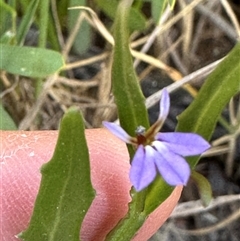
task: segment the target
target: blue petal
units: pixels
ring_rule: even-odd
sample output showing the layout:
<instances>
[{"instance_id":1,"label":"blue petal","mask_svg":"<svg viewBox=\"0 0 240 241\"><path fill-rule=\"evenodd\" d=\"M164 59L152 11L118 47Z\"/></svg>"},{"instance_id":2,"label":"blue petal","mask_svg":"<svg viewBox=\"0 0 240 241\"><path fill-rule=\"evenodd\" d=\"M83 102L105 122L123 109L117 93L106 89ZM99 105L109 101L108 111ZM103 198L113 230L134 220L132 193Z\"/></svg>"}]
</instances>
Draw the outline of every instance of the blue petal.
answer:
<instances>
[{"instance_id":1,"label":"blue petal","mask_svg":"<svg viewBox=\"0 0 240 241\"><path fill-rule=\"evenodd\" d=\"M156 171L156 167L154 163L154 160L155 152L152 147L148 146L145 147L145 148L141 145L140 145L137 150L131 164L130 175L130 180L134 187L137 191L140 191L146 187L153 181L156 176L157 172Z\"/></svg>"},{"instance_id":2,"label":"blue petal","mask_svg":"<svg viewBox=\"0 0 240 241\"><path fill-rule=\"evenodd\" d=\"M165 87L162 91L162 94L160 104L160 113L158 119L159 121L160 119L162 123L165 121L168 115L170 106L170 100L169 93L168 93L166 88Z\"/></svg>"},{"instance_id":3,"label":"blue petal","mask_svg":"<svg viewBox=\"0 0 240 241\"><path fill-rule=\"evenodd\" d=\"M171 151L162 143L157 141L154 141L153 145L157 150L155 159L155 163L158 169L158 170L163 178L168 184L173 186L180 185L186 185L190 176L191 171L189 166L185 159Z\"/></svg>"},{"instance_id":4,"label":"blue petal","mask_svg":"<svg viewBox=\"0 0 240 241\"><path fill-rule=\"evenodd\" d=\"M126 133L124 129L122 129L122 127L114 123L104 121L103 124L106 128L116 136L123 141L127 143L131 143L131 137Z\"/></svg>"},{"instance_id":5,"label":"blue petal","mask_svg":"<svg viewBox=\"0 0 240 241\"><path fill-rule=\"evenodd\" d=\"M187 133L174 132L170 133L158 133L155 138L156 140L164 142L165 146L167 146L169 150L170 150L175 153L184 156L191 156L200 154L210 148L210 147L209 143L200 136L196 134L191 133Z\"/></svg>"}]
</instances>

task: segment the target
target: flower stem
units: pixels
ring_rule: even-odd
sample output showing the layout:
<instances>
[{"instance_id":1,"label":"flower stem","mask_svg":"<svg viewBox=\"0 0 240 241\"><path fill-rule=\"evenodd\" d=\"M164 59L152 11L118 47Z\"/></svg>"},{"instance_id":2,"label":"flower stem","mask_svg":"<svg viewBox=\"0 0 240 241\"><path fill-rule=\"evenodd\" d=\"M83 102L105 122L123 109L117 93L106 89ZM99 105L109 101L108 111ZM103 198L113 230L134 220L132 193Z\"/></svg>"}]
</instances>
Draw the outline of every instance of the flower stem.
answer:
<instances>
[{"instance_id":1,"label":"flower stem","mask_svg":"<svg viewBox=\"0 0 240 241\"><path fill-rule=\"evenodd\" d=\"M143 224L145 221L147 217L146 213L142 210L144 210L145 199L146 193L146 189L140 192L136 192L136 191L132 189L131 192L132 197L132 201L129 205L129 210L125 217L123 218L107 236L105 240L106 241L130 241L135 235L139 229Z\"/></svg>"}]
</instances>

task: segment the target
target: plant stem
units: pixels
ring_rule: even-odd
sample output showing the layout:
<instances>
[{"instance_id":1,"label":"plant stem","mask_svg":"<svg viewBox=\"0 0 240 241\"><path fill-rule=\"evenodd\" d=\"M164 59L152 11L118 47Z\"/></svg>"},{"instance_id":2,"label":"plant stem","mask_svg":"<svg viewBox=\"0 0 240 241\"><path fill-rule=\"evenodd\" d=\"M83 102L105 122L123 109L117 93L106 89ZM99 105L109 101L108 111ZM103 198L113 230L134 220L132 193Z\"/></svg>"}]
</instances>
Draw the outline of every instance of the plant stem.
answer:
<instances>
[{"instance_id":1,"label":"plant stem","mask_svg":"<svg viewBox=\"0 0 240 241\"><path fill-rule=\"evenodd\" d=\"M130 241L134 236L145 221L147 217L147 216L145 212L143 212L145 200L146 192L146 190L140 191L142 192L137 192L132 189L131 191L132 195L132 201L129 205L129 210L127 214L115 227L107 236L105 240L106 241Z\"/></svg>"}]
</instances>

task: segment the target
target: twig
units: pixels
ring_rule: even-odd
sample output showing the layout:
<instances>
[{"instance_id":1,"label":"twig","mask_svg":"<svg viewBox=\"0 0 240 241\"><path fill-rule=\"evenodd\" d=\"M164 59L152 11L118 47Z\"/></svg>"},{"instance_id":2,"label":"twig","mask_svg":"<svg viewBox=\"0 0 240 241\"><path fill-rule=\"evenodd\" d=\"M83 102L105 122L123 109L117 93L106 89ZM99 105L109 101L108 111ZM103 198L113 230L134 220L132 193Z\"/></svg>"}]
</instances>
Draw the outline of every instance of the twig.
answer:
<instances>
[{"instance_id":1,"label":"twig","mask_svg":"<svg viewBox=\"0 0 240 241\"><path fill-rule=\"evenodd\" d=\"M55 82L58 76L59 75L55 74L54 75L49 77L46 81L44 85L43 89L38 98L36 102L32 107L24 118L20 123L19 126L19 130L25 130L29 128L33 120L34 120L38 113L40 109L43 104L48 93L49 87L50 89Z\"/></svg>"},{"instance_id":2,"label":"twig","mask_svg":"<svg viewBox=\"0 0 240 241\"><path fill-rule=\"evenodd\" d=\"M57 34L59 43L61 47L62 49L64 45L64 38L61 30L61 26L58 15L57 9L56 0L51 0L51 4L53 17L55 24Z\"/></svg>"},{"instance_id":3,"label":"twig","mask_svg":"<svg viewBox=\"0 0 240 241\"><path fill-rule=\"evenodd\" d=\"M186 61L184 61L180 58L179 54L176 49L175 47L170 53L170 55L172 58L174 62L177 67L184 75L188 74L188 71L185 65ZM173 45L171 38L169 37L171 36L166 36L166 40L167 40L166 42L169 48L170 47ZM196 95L196 93L193 94Z\"/></svg>"},{"instance_id":4,"label":"twig","mask_svg":"<svg viewBox=\"0 0 240 241\"><path fill-rule=\"evenodd\" d=\"M236 42L238 37L236 32L232 26L224 19L213 11L201 4L196 7L196 9L197 11L203 15L204 15L209 18L212 22L213 23L220 29L229 37Z\"/></svg>"},{"instance_id":5,"label":"twig","mask_svg":"<svg viewBox=\"0 0 240 241\"><path fill-rule=\"evenodd\" d=\"M58 82L59 83L60 83L73 87L88 88L98 86L99 81L94 79L94 80L85 81L81 81L76 79L71 79L64 77L60 77L59 75Z\"/></svg>"},{"instance_id":6,"label":"twig","mask_svg":"<svg viewBox=\"0 0 240 241\"><path fill-rule=\"evenodd\" d=\"M173 212L170 217L171 219L188 217L189 216L196 215L200 213L207 212L215 208L217 208L220 206L229 204L235 202L240 202L240 194L236 194L238 195L230 195L220 196L212 200L211 204L209 206L205 207L202 206L202 204L201 200L191 201L178 204L178 205Z\"/></svg>"},{"instance_id":7,"label":"twig","mask_svg":"<svg viewBox=\"0 0 240 241\"><path fill-rule=\"evenodd\" d=\"M68 70L72 69L77 68L88 65L95 63L99 61L101 61L105 59L109 56L110 53L109 52L105 52L96 56L91 57L87 59L82 60L71 63L66 64L66 66L64 66L63 70Z\"/></svg>"},{"instance_id":8,"label":"twig","mask_svg":"<svg viewBox=\"0 0 240 241\"><path fill-rule=\"evenodd\" d=\"M161 28L162 24L166 21L169 16L171 12L170 6L168 5L161 18L160 19L159 23L152 32L148 38L146 42L142 48L141 48L140 52L145 53L147 52L152 45L161 30ZM134 68L136 68L140 61L138 60L140 59L136 59L134 62Z\"/></svg>"},{"instance_id":9,"label":"twig","mask_svg":"<svg viewBox=\"0 0 240 241\"><path fill-rule=\"evenodd\" d=\"M9 88L5 89L1 94L0 92L0 99L1 99L6 95L10 93L13 93L13 95L16 101L17 99L18 101L19 97L16 93L17 92L13 92L14 90L17 86L19 81L19 77L17 77L15 78L15 82L10 86L10 83L7 78L5 74L3 73L5 72L1 72L0 76L2 80L6 87L11 86Z\"/></svg>"},{"instance_id":10,"label":"twig","mask_svg":"<svg viewBox=\"0 0 240 241\"><path fill-rule=\"evenodd\" d=\"M85 17L86 13L82 11L79 14L79 16L75 25L70 34L62 51L62 53L65 59L68 54L73 44L78 33L80 27Z\"/></svg>"},{"instance_id":11,"label":"twig","mask_svg":"<svg viewBox=\"0 0 240 241\"><path fill-rule=\"evenodd\" d=\"M197 79L206 77L207 75L213 71L216 67L223 59L223 58L221 59L216 61L194 72L190 74L178 81L173 83L167 87L168 92L170 93L174 91L184 85L193 81ZM160 90L155 93L147 98L146 101L146 107L149 108L155 105L160 100L162 92L162 90Z\"/></svg>"},{"instance_id":12,"label":"twig","mask_svg":"<svg viewBox=\"0 0 240 241\"><path fill-rule=\"evenodd\" d=\"M240 209L239 209L232 214L222 221L221 221L214 225L203 228L198 229L194 230L185 230L178 228L176 228L178 231L184 233L186 235L192 235L196 236L205 235L218 230L224 228L229 225L236 220L240 218Z\"/></svg>"},{"instance_id":13,"label":"twig","mask_svg":"<svg viewBox=\"0 0 240 241\"><path fill-rule=\"evenodd\" d=\"M213 147L202 154L201 157L208 157L212 156L221 155L229 152L229 146L227 145L220 145L222 146Z\"/></svg>"},{"instance_id":14,"label":"twig","mask_svg":"<svg viewBox=\"0 0 240 241\"><path fill-rule=\"evenodd\" d=\"M229 3L229 2L225 0L221 0L222 5L227 13L229 17L232 22L232 23L236 30L238 36L238 40L240 40L240 26L236 16Z\"/></svg>"},{"instance_id":15,"label":"twig","mask_svg":"<svg viewBox=\"0 0 240 241\"><path fill-rule=\"evenodd\" d=\"M183 42L183 51L182 49L183 54L183 58L182 62L187 63L189 62L190 47L191 45L193 32L194 20L194 9L187 14L183 16L183 25L182 30ZM183 10L186 6L186 4L184 0L180 0L179 3L181 8L182 6ZM187 70L185 66L184 67L186 70L182 71L185 74L189 73L188 72Z\"/></svg>"}]
</instances>

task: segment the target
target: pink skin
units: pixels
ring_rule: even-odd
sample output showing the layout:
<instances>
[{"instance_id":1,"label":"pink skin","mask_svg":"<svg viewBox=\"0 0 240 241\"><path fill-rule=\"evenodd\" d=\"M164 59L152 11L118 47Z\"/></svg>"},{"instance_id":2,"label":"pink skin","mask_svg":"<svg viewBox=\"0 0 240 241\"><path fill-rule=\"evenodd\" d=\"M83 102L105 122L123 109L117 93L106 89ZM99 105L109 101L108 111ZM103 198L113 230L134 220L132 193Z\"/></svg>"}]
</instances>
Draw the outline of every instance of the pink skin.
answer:
<instances>
[{"instance_id":1,"label":"pink skin","mask_svg":"<svg viewBox=\"0 0 240 241\"><path fill-rule=\"evenodd\" d=\"M0 217L0 241L18 241L15 235L27 228L39 186L41 177L39 170L42 164L51 158L57 138L57 131L49 131L27 132L20 131L14 132L6 132L0 132L0 196L0 206L1 210ZM97 194L85 218L80 234L83 241L102 241L108 232L127 212L127 204L130 200L129 192L130 188L129 176L129 160L127 150L124 142L113 136L109 131L102 129L86 130L86 135L90 153L92 182ZM177 187L169 198L156 210L152 213L133 240L136 241L145 241L150 238L165 221L169 216L177 203L181 194L182 187Z\"/></svg>"}]
</instances>

